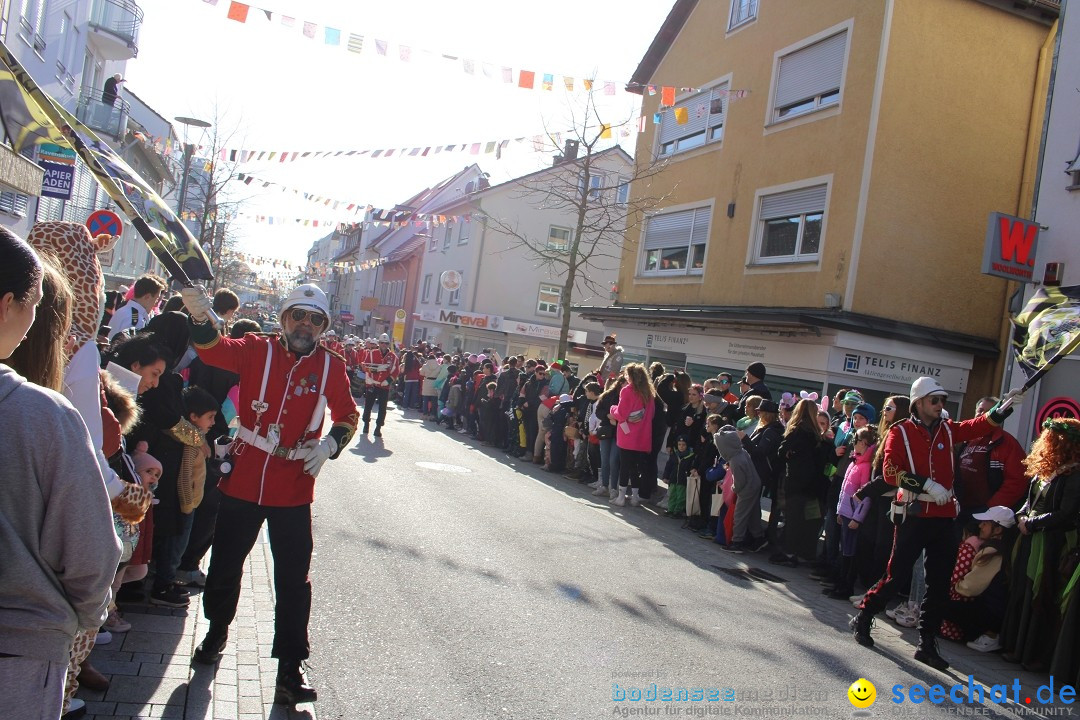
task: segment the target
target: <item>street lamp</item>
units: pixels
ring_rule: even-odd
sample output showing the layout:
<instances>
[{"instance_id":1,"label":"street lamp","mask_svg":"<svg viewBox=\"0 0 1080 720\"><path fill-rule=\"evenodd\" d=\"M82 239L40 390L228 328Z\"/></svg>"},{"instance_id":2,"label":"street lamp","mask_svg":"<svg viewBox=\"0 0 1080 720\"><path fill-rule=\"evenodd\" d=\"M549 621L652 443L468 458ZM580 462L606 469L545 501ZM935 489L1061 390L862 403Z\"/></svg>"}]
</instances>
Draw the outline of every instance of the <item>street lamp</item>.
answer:
<instances>
[{"instance_id":1,"label":"street lamp","mask_svg":"<svg viewBox=\"0 0 1080 720\"><path fill-rule=\"evenodd\" d=\"M184 126L183 151L183 172L178 201L177 214L182 222L186 197L188 181L192 157L195 149L193 144L188 143L188 127L195 127L205 129L211 127L211 123L195 118L179 116L174 119Z\"/></svg>"}]
</instances>

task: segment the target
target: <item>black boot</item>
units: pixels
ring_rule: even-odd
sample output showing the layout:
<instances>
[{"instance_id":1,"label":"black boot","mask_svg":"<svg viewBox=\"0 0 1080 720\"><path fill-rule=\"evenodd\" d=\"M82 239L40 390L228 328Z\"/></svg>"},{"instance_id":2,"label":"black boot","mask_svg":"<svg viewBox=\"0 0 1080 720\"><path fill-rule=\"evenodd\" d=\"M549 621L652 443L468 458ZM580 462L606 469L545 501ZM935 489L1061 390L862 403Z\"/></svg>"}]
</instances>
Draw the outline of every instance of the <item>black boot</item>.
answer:
<instances>
[{"instance_id":1,"label":"black boot","mask_svg":"<svg viewBox=\"0 0 1080 720\"><path fill-rule=\"evenodd\" d=\"M381 425L377 424L374 431L373 435L376 437L382 437L381 427L383 427ZM365 434L366 432L366 425L365 427Z\"/></svg>"},{"instance_id":2,"label":"black boot","mask_svg":"<svg viewBox=\"0 0 1080 720\"><path fill-rule=\"evenodd\" d=\"M914 658L918 661L940 671L944 671L949 668L949 663L939 654L935 640L932 635L922 635L915 653Z\"/></svg>"},{"instance_id":3,"label":"black boot","mask_svg":"<svg viewBox=\"0 0 1080 720\"><path fill-rule=\"evenodd\" d=\"M367 435L369 431L369 422L365 422L363 427L362 434Z\"/></svg>"},{"instance_id":4,"label":"black boot","mask_svg":"<svg viewBox=\"0 0 1080 720\"><path fill-rule=\"evenodd\" d=\"M279 660L279 665L276 682L274 703L293 706L299 703L313 702L317 700L317 693L314 688L306 684L302 671L300 661Z\"/></svg>"},{"instance_id":5,"label":"black boot","mask_svg":"<svg viewBox=\"0 0 1080 720\"><path fill-rule=\"evenodd\" d=\"M873 616L865 610L862 610L850 621L849 626L853 632L854 639L861 645L869 648L874 646L874 641L870 634L873 623Z\"/></svg>"},{"instance_id":6,"label":"black boot","mask_svg":"<svg viewBox=\"0 0 1080 720\"><path fill-rule=\"evenodd\" d=\"M202 664L210 665L214 664L220 659L228 638L228 630L227 626L223 628L211 623L210 628L203 641L196 649L193 655L193 661Z\"/></svg>"}]
</instances>

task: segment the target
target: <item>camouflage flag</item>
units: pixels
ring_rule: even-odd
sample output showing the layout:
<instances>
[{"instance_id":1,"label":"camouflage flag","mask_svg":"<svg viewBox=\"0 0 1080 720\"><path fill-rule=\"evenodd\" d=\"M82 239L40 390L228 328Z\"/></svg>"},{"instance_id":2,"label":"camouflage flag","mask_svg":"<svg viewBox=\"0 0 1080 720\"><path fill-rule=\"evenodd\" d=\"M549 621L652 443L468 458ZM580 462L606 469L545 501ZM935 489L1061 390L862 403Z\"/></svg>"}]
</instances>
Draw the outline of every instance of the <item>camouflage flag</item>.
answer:
<instances>
[{"instance_id":1,"label":"camouflage flag","mask_svg":"<svg viewBox=\"0 0 1080 720\"><path fill-rule=\"evenodd\" d=\"M12 139L15 151L19 152L30 146L51 143L73 148L99 184L129 219L153 252L177 281L185 284L194 279L213 279L210 263L199 243L158 194L101 139L40 89L3 42L0 43L0 108L5 126Z\"/></svg>"},{"instance_id":2,"label":"camouflage flag","mask_svg":"<svg viewBox=\"0 0 1080 720\"><path fill-rule=\"evenodd\" d=\"M1012 347L1017 361L1026 376L1030 378L1043 367L1049 364L1063 349L1067 349L1072 342L1080 337L1080 286L1057 287L1048 286L1039 288L1029 301L1024 309L1012 319L1013 326Z\"/></svg>"}]
</instances>

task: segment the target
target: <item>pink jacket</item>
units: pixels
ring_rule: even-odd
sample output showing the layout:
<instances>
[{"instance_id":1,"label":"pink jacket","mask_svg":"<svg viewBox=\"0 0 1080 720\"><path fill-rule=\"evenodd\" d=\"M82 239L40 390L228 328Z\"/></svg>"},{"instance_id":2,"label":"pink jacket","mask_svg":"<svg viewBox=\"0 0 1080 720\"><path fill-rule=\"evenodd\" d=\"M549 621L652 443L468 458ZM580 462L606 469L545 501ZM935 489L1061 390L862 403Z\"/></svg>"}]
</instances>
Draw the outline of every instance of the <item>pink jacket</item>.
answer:
<instances>
[{"instance_id":1,"label":"pink jacket","mask_svg":"<svg viewBox=\"0 0 1080 720\"><path fill-rule=\"evenodd\" d=\"M645 405L639 395L631 386L627 385L620 391L618 403L610 408L609 415L617 420L619 424L616 429L616 444L618 448L644 452L651 452L652 446L652 422L655 405L651 402ZM645 412L640 421L630 423L628 419L631 414L644 408Z\"/></svg>"},{"instance_id":2,"label":"pink jacket","mask_svg":"<svg viewBox=\"0 0 1080 720\"><path fill-rule=\"evenodd\" d=\"M872 461L876 452L876 443L860 455L856 455L854 460L847 468L836 513L842 517L862 523L870 509L870 498L864 498L861 502L853 499L854 494L871 480Z\"/></svg>"}]
</instances>

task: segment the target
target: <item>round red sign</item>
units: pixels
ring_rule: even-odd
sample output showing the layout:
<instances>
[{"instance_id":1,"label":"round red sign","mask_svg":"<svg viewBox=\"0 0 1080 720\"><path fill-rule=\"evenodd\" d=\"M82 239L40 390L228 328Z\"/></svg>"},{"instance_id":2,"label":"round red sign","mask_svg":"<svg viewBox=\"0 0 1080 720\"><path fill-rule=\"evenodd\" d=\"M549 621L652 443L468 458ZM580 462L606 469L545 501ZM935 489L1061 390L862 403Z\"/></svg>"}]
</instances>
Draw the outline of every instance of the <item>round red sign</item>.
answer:
<instances>
[{"instance_id":1,"label":"round red sign","mask_svg":"<svg viewBox=\"0 0 1080 720\"><path fill-rule=\"evenodd\" d=\"M1073 398L1066 396L1060 396L1048 400L1040 409L1037 415L1035 425L1035 434L1038 435L1042 430L1042 425L1045 420L1057 418L1073 418L1080 419L1080 404Z\"/></svg>"}]
</instances>

